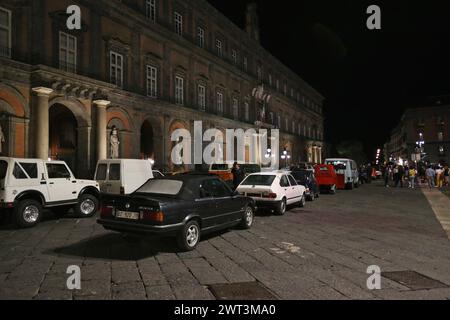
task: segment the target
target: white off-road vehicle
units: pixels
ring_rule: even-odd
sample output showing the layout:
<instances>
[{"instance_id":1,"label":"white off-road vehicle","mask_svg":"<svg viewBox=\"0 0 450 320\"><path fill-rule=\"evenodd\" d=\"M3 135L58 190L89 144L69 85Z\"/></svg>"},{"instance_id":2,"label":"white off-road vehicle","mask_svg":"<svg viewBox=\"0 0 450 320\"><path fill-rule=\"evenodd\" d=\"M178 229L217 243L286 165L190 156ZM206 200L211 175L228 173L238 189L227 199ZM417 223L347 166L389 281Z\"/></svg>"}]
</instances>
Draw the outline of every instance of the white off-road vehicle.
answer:
<instances>
[{"instance_id":1,"label":"white off-road vehicle","mask_svg":"<svg viewBox=\"0 0 450 320\"><path fill-rule=\"evenodd\" d=\"M38 159L24 159L0 157L0 215L4 216L11 212L15 224L20 227L32 227L41 221L43 208L51 208L55 213L62 214L73 208L78 217L89 217L94 215L99 207L99 187L97 181L85 180L77 180L65 162L61 161L46 161Z\"/></svg>"}]
</instances>

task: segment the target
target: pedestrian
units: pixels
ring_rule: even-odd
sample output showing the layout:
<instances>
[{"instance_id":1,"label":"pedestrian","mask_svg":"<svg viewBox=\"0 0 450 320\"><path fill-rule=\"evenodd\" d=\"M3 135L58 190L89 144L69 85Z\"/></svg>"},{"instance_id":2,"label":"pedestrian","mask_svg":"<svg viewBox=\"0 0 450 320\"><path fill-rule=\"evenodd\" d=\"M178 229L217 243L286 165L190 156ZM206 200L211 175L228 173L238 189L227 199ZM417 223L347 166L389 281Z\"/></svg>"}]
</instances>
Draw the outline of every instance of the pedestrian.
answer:
<instances>
[{"instance_id":1,"label":"pedestrian","mask_svg":"<svg viewBox=\"0 0 450 320\"><path fill-rule=\"evenodd\" d=\"M445 186L449 186L449 176L450 170L448 164L445 164L444 169L444 184Z\"/></svg>"},{"instance_id":2,"label":"pedestrian","mask_svg":"<svg viewBox=\"0 0 450 320\"><path fill-rule=\"evenodd\" d=\"M409 172L410 174L409 170L413 167L412 166L408 167L409 166L405 166L405 170L403 171L405 171L404 178L406 182L409 185L406 187L410 188L411 187L410 182L410 177Z\"/></svg>"},{"instance_id":3,"label":"pedestrian","mask_svg":"<svg viewBox=\"0 0 450 320\"><path fill-rule=\"evenodd\" d=\"M389 180L391 173L390 166L388 165L386 165L384 169L384 183L385 187L389 188Z\"/></svg>"},{"instance_id":4,"label":"pedestrian","mask_svg":"<svg viewBox=\"0 0 450 320\"><path fill-rule=\"evenodd\" d=\"M393 173L394 187L398 187L399 179L399 170L398 165L395 165L393 169Z\"/></svg>"},{"instance_id":5,"label":"pedestrian","mask_svg":"<svg viewBox=\"0 0 450 320\"><path fill-rule=\"evenodd\" d=\"M404 167L401 165L399 165L398 168L398 182L400 182L400 187L403 188L404 171Z\"/></svg>"},{"instance_id":6,"label":"pedestrian","mask_svg":"<svg viewBox=\"0 0 450 320\"><path fill-rule=\"evenodd\" d=\"M431 165L426 169L426 172L425 172L429 188L434 188L435 186L435 179L436 173L434 169L433 169Z\"/></svg>"},{"instance_id":7,"label":"pedestrian","mask_svg":"<svg viewBox=\"0 0 450 320\"><path fill-rule=\"evenodd\" d=\"M234 189L238 189L237 188L242 181L244 177L244 174L240 167L240 165L236 162L234 162L231 172L233 175L233 183Z\"/></svg>"},{"instance_id":8,"label":"pedestrian","mask_svg":"<svg viewBox=\"0 0 450 320\"><path fill-rule=\"evenodd\" d=\"M436 185L438 188L442 188L444 180L444 170L439 166L436 170Z\"/></svg>"},{"instance_id":9,"label":"pedestrian","mask_svg":"<svg viewBox=\"0 0 450 320\"><path fill-rule=\"evenodd\" d=\"M408 171L409 181L409 187L413 189L415 188L415 181L417 173L417 170L413 167L411 166Z\"/></svg>"}]
</instances>

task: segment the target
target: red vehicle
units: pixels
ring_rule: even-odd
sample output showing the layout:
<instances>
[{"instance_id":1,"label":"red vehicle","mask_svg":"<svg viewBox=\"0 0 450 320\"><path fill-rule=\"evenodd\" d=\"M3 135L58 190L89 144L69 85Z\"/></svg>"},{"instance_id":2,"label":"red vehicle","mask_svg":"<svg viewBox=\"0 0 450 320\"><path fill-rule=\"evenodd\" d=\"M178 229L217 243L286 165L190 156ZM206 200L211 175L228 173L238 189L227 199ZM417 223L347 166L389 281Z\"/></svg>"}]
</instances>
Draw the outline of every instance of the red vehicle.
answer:
<instances>
[{"instance_id":1,"label":"red vehicle","mask_svg":"<svg viewBox=\"0 0 450 320\"><path fill-rule=\"evenodd\" d=\"M335 194L338 183L338 178L335 170L333 165L320 164L315 166L315 176L321 193L324 192L328 192L332 194Z\"/></svg>"}]
</instances>

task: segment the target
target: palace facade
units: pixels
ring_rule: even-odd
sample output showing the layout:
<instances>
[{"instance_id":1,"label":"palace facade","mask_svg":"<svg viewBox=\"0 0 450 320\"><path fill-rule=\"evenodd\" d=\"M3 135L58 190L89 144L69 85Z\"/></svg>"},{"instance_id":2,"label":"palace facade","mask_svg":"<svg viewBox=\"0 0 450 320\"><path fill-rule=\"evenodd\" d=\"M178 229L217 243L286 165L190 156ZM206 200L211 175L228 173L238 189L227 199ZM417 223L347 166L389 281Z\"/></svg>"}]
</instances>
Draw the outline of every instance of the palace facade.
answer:
<instances>
[{"instance_id":1,"label":"palace facade","mask_svg":"<svg viewBox=\"0 0 450 320\"><path fill-rule=\"evenodd\" d=\"M3 0L0 5L0 123L4 138L1 151L3 156L48 158L65 160L76 174L82 177L92 177L97 160L109 157L109 136L113 125L119 130L121 158L152 158L162 170L175 170L170 158L173 145L170 136L174 130L182 128L192 131L194 121L203 121L203 129L216 128L222 130L234 128L280 128L280 151L286 150L292 161L322 162L323 133L322 96L298 76L260 46L257 14L255 5L248 5L246 31L240 29L204 0ZM81 10L81 30L69 30L66 23L68 18L67 7L76 4Z\"/></svg>"}]
</instances>

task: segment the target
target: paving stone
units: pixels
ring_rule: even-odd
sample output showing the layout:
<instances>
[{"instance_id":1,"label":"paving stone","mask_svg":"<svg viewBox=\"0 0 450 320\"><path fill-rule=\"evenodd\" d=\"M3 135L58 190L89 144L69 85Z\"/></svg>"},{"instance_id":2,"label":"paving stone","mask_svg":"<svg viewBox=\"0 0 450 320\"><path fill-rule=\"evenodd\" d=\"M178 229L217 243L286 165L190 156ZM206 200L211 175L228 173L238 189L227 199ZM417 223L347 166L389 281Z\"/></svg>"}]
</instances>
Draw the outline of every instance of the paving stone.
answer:
<instances>
[{"instance_id":1,"label":"paving stone","mask_svg":"<svg viewBox=\"0 0 450 320\"><path fill-rule=\"evenodd\" d=\"M173 289L176 299L191 300L211 300L215 299L211 292L205 287L204 286L196 285L182 285L178 286L174 286Z\"/></svg>"},{"instance_id":2,"label":"paving stone","mask_svg":"<svg viewBox=\"0 0 450 320\"><path fill-rule=\"evenodd\" d=\"M168 285L159 285L155 286L146 286L147 299L151 300L171 300L175 299L175 296L170 286Z\"/></svg>"}]
</instances>

